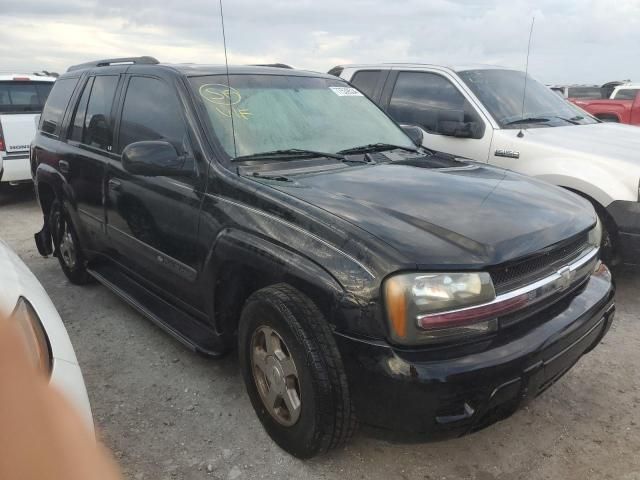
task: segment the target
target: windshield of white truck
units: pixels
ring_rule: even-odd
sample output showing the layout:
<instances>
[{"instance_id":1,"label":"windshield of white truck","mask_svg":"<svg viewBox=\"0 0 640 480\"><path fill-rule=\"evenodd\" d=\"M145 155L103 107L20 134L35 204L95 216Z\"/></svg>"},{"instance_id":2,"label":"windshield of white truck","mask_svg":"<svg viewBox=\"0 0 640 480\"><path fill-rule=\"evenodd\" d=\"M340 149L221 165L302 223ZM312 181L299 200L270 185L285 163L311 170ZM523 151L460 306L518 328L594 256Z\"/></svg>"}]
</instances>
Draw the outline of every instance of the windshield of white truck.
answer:
<instances>
[{"instance_id":1,"label":"windshield of white truck","mask_svg":"<svg viewBox=\"0 0 640 480\"><path fill-rule=\"evenodd\" d=\"M313 152L322 152L335 155L356 149L379 150L396 148L415 150L415 146L405 133L372 102L357 90L344 82L327 78L304 76L259 75L230 75L228 84L227 76L212 76L194 77L190 79L193 90L205 107L210 128L230 157L243 158L250 156L285 154L292 156L297 152L308 156Z\"/></svg>"},{"instance_id":2,"label":"windshield of white truck","mask_svg":"<svg viewBox=\"0 0 640 480\"><path fill-rule=\"evenodd\" d=\"M523 112L523 98L525 79L524 72L512 70L493 69L461 71L459 75L502 128L545 127L591 124L599 122L585 112L561 97L546 86L529 76L527 77L525 103Z\"/></svg>"}]
</instances>

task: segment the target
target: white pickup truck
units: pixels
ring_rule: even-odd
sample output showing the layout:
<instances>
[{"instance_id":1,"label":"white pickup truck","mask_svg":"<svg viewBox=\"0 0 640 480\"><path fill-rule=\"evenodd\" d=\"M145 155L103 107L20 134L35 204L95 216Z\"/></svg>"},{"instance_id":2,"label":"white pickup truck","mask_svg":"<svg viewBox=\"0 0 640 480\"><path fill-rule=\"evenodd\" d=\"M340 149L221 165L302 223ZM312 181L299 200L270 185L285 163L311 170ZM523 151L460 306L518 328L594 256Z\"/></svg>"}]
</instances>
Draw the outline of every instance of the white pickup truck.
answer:
<instances>
[{"instance_id":1,"label":"white pickup truck","mask_svg":"<svg viewBox=\"0 0 640 480\"><path fill-rule=\"evenodd\" d=\"M640 127L601 122L567 101L533 78L527 77L523 109L524 72L491 66L451 67L415 64L339 65L328 72L346 79L375 101L400 124L418 126L423 134L423 145L427 148L491 164L535 177L574 191L593 203L607 231L603 238L603 257L611 262L640 264Z\"/></svg>"},{"instance_id":2,"label":"white pickup truck","mask_svg":"<svg viewBox=\"0 0 640 480\"><path fill-rule=\"evenodd\" d=\"M29 161L29 154L30 144L36 134L36 127L45 102L56 78L36 75L12 74L1 74L0 79L0 182L13 184L32 180Z\"/></svg>"}]
</instances>

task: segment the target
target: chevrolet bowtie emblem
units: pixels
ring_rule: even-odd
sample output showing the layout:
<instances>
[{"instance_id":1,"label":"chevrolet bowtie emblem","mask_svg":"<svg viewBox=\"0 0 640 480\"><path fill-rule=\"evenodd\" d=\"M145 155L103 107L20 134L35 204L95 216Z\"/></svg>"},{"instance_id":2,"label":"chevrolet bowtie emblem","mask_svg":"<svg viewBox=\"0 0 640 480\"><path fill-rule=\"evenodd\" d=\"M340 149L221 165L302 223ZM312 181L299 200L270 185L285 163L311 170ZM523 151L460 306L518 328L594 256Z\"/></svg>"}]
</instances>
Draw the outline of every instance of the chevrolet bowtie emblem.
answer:
<instances>
[{"instance_id":1,"label":"chevrolet bowtie emblem","mask_svg":"<svg viewBox=\"0 0 640 480\"><path fill-rule=\"evenodd\" d=\"M557 283L561 290L564 290L570 286L573 275L573 273L568 265L558 270L557 274L558 273L560 277Z\"/></svg>"}]
</instances>

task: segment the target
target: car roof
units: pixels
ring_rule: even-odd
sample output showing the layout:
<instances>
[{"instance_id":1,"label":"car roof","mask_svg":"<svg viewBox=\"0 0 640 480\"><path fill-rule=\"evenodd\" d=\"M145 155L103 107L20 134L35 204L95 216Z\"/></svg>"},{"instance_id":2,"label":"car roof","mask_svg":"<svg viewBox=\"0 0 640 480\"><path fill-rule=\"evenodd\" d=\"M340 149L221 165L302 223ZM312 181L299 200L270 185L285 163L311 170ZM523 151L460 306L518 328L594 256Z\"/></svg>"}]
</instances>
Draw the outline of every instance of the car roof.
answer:
<instances>
[{"instance_id":1,"label":"car roof","mask_svg":"<svg viewBox=\"0 0 640 480\"><path fill-rule=\"evenodd\" d=\"M469 70L488 70L492 69L517 70L512 68L502 66L485 64L471 64L451 65L420 63L379 63L377 64L349 64L339 65L339 67L346 69L380 68L409 68L413 69L428 68L446 69L457 72Z\"/></svg>"},{"instance_id":2,"label":"car roof","mask_svg":"<svg viewBox=\"0 0 640 480\"><path fill-rule=\"evenodd\" d=\"M625 84L618 85L614 88L617 90L622 89L636 89L640 88L640 83L623 83Z\"/></svg>"},{"instance_id":3,"label":"car roof","mask_svg":"<svg viewBox=\"0 0 640 480\"><path fill-rule=\"evenodd\" d=\"M51 82L56 82L56 77L47 76L43 75L27 74L21 73L0 73L0 81L28 81Z\"/></svg>"},{"instance_id":4,"label":"car roof","mask_svg":"<svg viewBox=\"0 0 640 480\"><path fill-rule=\"evenodd\" d=\"M62 77L76 76L84 72L89 71L96 73L112 68L138 73L145 72L157 72L162 71L176 73L191 77L198 76L234 74L275 75L318 77L335 80L335 76L324 73L294 69L287 65L283 64L243 65L207 64L182 63L178 64L168 63L161 63L153 57L126 57L93 61L69 67Z\"/></svg>"}]
</instances>

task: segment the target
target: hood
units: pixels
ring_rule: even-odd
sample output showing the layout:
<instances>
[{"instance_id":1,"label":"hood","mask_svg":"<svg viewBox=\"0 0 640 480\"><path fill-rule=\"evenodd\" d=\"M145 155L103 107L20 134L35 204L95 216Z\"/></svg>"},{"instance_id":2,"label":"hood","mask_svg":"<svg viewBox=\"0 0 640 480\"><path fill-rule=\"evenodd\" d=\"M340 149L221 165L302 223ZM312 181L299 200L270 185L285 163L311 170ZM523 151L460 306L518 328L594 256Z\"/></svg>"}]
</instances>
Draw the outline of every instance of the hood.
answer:
<instances>
[{"instance_id":1,"label":"hood","mask_svg":"<svg viewBox=\"0 0 640 480\"><path fill-rule=\"evenodd\" d=\"M47 334L54 358L77 364L76 356L63 323L55 307L39 282L33 274L17 255L12 251L4 241L0 240L0 315L7 316L12 313L20 297L26 298L33 307L37 314Z\"/></svg>"},{"instance_id":2,"label":"hood","mask_svg":"<svg viewBox=\"0 0 640 480\"><path fill-rule=\"evenodd\" d=\"M595 223L595 214L590 204L578 196L548 184L504 170L472 163L453 168L429 168L430 161L423 164L390 163L346 168L323 173L294 177L295 181L271 186L338 216L385 242L403 257L401 261L421 267L454 266L459 269L494 265L528 255L586 230Z\"/></svg>"},{"instance_id":3,"label":"hood","mask_svg":"<svg viewBox=\"0 0 640 480\"><path fill-rule=\"evenodd\" d=\"M610 122L586 125L528 129L523 139L524 143L538 144L542 147L551 147L562 150L582 153L586 156L593 156L620 160L636 168L640 168L640 127Z\"/></svg>"}]
</instances>

